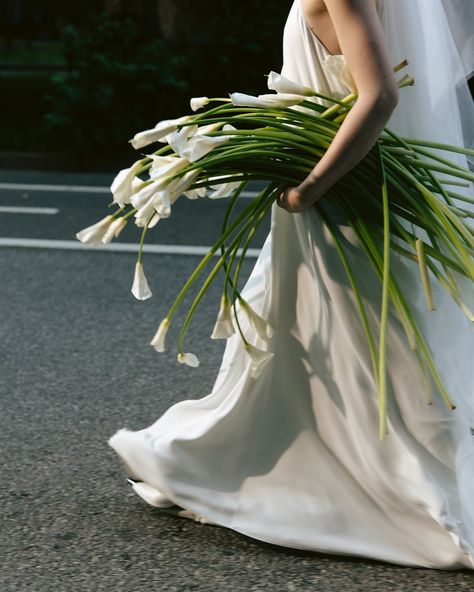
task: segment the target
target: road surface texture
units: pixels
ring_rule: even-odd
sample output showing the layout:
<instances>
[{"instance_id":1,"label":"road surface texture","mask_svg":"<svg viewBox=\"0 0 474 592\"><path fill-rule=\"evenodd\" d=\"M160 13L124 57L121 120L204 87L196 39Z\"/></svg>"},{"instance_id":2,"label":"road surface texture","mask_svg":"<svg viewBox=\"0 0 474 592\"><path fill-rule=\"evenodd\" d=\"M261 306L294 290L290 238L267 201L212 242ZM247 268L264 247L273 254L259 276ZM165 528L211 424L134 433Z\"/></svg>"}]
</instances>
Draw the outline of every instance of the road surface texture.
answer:
<instances>
[{"instance_id":1,"label":"road surface texture","mask_svg":"<svg viewBox=\"0 0 474 592\"><path fill-rule=\"evenodd\" d=\"M372 561L297 551L263 544L221 527L199 524L150 507L132 492L117 456L107 444L108 437L122 426L137 429L151 425L172 403L209 394L218 369L224 344L208 339L218 307L219 285L214 286L190 330L187 349L198 354L202 364L195 370L175 362L176 325L170 330L167 353L158 354L147 344L178 289L199 259L193 255L149 253L143 260L154 297L139 303L130 293L135 257L133 253L55 248L54 240L73 241L74 232L101 217L110 198L104 193L8 188L8 184L33 186L53 184L106 186L110 179L6 172L1 176L0 207L49 208L57 213L0 212L0 238L50 240L41 247L0 246L1 363L0 392L2 410L0 424L1 475L0 592L90 592L113 591L139 592L342 591L462 592L474 590L473 572L406 568ZM196 204L185 203L174 219L164 221L152 241L170 245L210 245L212 233L217 232L224 205L204 202ZM121 242L134 242L137 236L130 227ZM248 275L255 259L248 258L245 271ZM261 246L267 228L258 238Z\"/></svg>"}]
</instances>

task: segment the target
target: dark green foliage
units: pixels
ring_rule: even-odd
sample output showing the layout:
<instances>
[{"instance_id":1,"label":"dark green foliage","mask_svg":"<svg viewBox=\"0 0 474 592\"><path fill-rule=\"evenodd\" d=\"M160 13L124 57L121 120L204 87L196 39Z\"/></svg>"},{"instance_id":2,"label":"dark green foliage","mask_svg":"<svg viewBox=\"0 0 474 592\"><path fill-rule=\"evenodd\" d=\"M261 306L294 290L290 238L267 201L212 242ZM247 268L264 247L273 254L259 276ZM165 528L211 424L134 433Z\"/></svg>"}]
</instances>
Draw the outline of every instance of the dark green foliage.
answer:
<instances>
[{"instance_id":1,"label":"dark green foliage","mask_svg":"<svg viewBox=\"0 0 474 592\"><path fill-rule=\"evenodd\" d=\"M49 97L49 111L46 117L50 128L57 139L65 148L91 163L98 158L113 158L122 154L129 148L127 142L137 130L155 123L160 119L177 115L187 107L188 85L183 75L185 60L182 56L173 54L162 40L158 39L147 43L141 39L139 29L130 19L124 18L111 19L104 13L94 28L86 32L70 27L65 34L65 56L71 71L53 77L53 90Z\"/></svg>"},{"instance_id":2,"label":"dark green foliage","mask_svg":"<svg viewBox=\"0 0 474 592\"><path fill-rule=\"evenodd\" d=\"M130 162L135 155L127 143L135 132L152 126L160 120L175 117L190 112L189 99L194 96L224 96L233 91L256 93L267 92L266 74L271 70L280 70L282 63L282 38L284 22L291 4L289 0L275 7L258 0L242 0L238 2L221 2L180 0L175 36L170 40L163 40L158 33L156 2L150 2L147 8L123 4L124 10L120 13L103 13L85 27L67 27L64 32L64 55L68 69L53 76L46 117L49 140L60 150L74 154L85 167L98 162Z\"/></svg>"}]
</instances>

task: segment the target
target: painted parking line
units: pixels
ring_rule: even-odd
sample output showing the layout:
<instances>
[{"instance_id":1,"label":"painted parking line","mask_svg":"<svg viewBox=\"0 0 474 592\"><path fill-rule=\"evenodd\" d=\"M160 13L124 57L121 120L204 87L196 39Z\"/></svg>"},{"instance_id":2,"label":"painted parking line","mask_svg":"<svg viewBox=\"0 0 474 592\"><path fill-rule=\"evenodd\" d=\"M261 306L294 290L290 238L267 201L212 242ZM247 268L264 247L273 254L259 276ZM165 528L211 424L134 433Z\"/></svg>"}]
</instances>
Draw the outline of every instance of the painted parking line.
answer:
<instances>
[{"instance_id":1,"label":"painted parking line","mask_svg":"<svg viewBox=\"0 0 474 592\"><path fill-rule=\"evenodd\" d=\"M0 247L7 247L60 250L89 251L103 251L129 253L134 253L138 252L138 245L134 243L110 243L105 245L99 246L86 245L78 241L66 240L35 239L25 238L6 238L0 238ZM158 254L203 256L207 254L211 248L204 246L184 245L144 244L143 253ZM253 258L257 258L260 253L260 249L253 249L249 248L246 253L246 257ZM216 256L220 255L219 251Z\"/></svg>"},{"instance_id":2,"label":"painted parking line","mask_svg":"<svg viewBox=\"0 0 474 592\"><path fill-rule=\"evenodd\" d=\"M37 207L29 207L7 206L0 206L0 213L13 214L19 214L42 215L55 215L59 213L59 208Z\"/></svg>"},{"instance_id":3,"label":"painted parking line","mask_svg":"<svg viewBox=\"0 0 474 592\"><path fill-rule=\"evenodd\" d=\"M111 194L109 187L100 186L72 185L40 184L28 184L6 183L0 183L0 190L7 190L31 192L37 191L46 192L55 192L68 193ZM251 199L257 196L259 192L253 191L243 191L240 196L242 197Z\"/></svg>"}]
</instances>

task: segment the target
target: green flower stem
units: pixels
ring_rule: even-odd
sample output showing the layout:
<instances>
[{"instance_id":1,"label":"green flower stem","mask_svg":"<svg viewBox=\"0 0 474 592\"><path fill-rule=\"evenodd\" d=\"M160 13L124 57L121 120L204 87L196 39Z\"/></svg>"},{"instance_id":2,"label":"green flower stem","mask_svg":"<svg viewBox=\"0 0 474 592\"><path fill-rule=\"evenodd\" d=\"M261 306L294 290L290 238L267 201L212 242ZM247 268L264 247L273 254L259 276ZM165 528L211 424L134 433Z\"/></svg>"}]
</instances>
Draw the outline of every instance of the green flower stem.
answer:
<instances>
[{"instance_id":1,"label":"green flower stem","mask_svg":"<svg viewBox=\"0 0 474 592\"><path fill-rule=\"evenodd\" d=\"M187 314L178 338L178 349L179 353L183 353L183 343L185 334L199 303L205 294L218 272L223 266L227 256L224 253L219 259L202 285ZM259 218L258 206L255 213L249 215L246 225L242 228L234 239L232 245L228 248L231 250L239 245L248 227L253 224L253 219L255 215Z\"/></svg>"},{"instance_id":2,"label":"green flower stem","mask_svg":"<svg viewBox=\"0 0 474 592\"><path fill-rule=\"evenodd\" d=\"M255 216L255 220L249 231L236 266L233 281L234 286L233 289L233 296L234 304L236 299L241 300L241 297L237 289L243 263L247 251L252 241L259 226L264 219L266 214L273 204L276 198L270 192L270 198L266 200L261 209ZM278 191L274 191L275 195Z\"/></svg>"},{"instance_id":3,"label":"green flower stem","mask_svg":"<svg viewBox=\"0 0 474 592\"><path fill-rule=\"evenodd\" d=\"M387 429L387 391L386 360L386 343L389 301L390 257L390 227L389 220L390 214L389 207L387 183L385 172L385 168L382 153L379 149L382 180L383 222L384 243L383 256L383 277L381 317L380 322L379 351L379 406L380 412L379 435L380 439L383 439Z\"/></svg>"},{"instance_id":4,"label":"green flower stem","mask_svg":"<svg viewBox=\"0 0 474 592\"><path fill-rule=\"evenodd\" d=\"M253 214L255 209L255 205L253 202L248 206L247 206L228 228L226 232L222 235L219 238L206 255L200 262L186 282L180 291L177 297L171 307L166 317L170 321L183 298L200 273L217 251L227 239L238 227L245 219Z\"/></svg>"},{"instance_id":5,"label":"green flower stem","mask_svg":"<svg viewBox=\"0 0 474 592\"><path fill-rule=\"evenodd\" d=\"M390 282L392 288L391 297L398 309L402 310L405 318L409 321L413 336L423 355L432 376L437 386L442 397L448 406L452 411L455 407L437 370L425 342L401 291L395 279L392 274ZM364 248L368 248L372 259L378 272L380 277L382 277L382 259L370 233L362 220L358 220L358 226L361 233L361 243Z\"/></svg>"},{"instance_id":6,"label":"green flower stem","mask_svg":"<svg viewBox=\"0 0 474 592\"><path fill-rule=\"evenodd\" d=\"M237 311L236 304L238 300L241 301L242 299L237 289L238 287L238 283L245 254L258 227L263 220L267 211L273 205L274 198L271 196L267 203L265 203L253 226L250 231L237 264L233 282L234 283L233 290L233 304L234 316L238 331L245 345L248 344L239 321Z\"/></svg>"},{"instance_id":7,"label":"green flower stem","mask_svg":"<svg viewBox=\"0 0 474 592\"><path fill-rule=\"evenodd\" d=\"M229 283L234 294L236 293L239 294L236 286L234 289L234 284L231 277L231 273L238 250L240 242L233 250L230 254L230 259L229 263L224 266L226 272L224 282L224 287L223 291L226 296L227 294L227 287ZM266 188L261 191L258 197L255 198L255 203L258 203L259 206L266 200L268 196L272 191L273 185L269 184Z\"/></svg>"},{"instance_id":8,"label":"green flower stem","mask_svg":"<svg viewBox=\"0 0 474 592\"><path fill-rule=\"evenodd\" d=\"M330 233L332 237L342 263L354 294L361 321L367 337L372 363L373 372L377 386L379 382L379 369L374 337L370 326L364 304L362 299L360 290L357 284L354 273L346 255L341 241L337 235L337 231L324 212L320 210L319 214Z\"/></svg>"},{"instance_id":9,"label":"green flower stem","mask_svg":"<svg viewBox=\"0 0 474 592\"><path fill-rule=\"evenodd\" d=\"M148 228L147 224L143 229L141 235L139 246L138 254L137 263L141 263L142 259L142 254L144 243Z\"/></svg>"}]
</instances>

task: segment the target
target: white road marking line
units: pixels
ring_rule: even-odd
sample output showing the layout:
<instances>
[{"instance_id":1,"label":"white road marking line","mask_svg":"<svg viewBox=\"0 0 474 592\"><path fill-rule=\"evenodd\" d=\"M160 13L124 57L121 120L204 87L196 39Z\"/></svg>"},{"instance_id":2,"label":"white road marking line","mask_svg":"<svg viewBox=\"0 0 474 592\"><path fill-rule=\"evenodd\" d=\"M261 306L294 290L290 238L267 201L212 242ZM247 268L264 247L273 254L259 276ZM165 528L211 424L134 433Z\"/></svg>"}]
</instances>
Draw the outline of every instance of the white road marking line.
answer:
<instances>
[{"instance_id":1,"label":"white road marking line","mask_svg":"<svg viewBox=\"0 0 474 592\"><path fill-rule=\"evenodd\" d=\"M97 186L60 185L52 184L28 184L6 183L0 183L0 190L31 191L77 193L107 194L111 195L110 189L109 187ZM240 197L247 198L253 198L259 194L255 191L243 191Z\"/></svg>"},{"instance_id":2,"label":"white road marking line","mask_svg":"<svg viewBox=\"0 0 474 592\"><path fill-rule=\"evenodd\" d=\"M36 191L53 192L94 193L106 193L110 194L110 187L96 186L59 185L55 184L28 184L6 183L0 183L0 190Z\"/></svg>"},{"instance_id":3,"label":"white road marking line","mask_svg":"<svg viewBox=\"0 0 474 592\"><path fill-rule=\"evenodd\" d=\"M15 214L23 214L46 215L55 215L59 213L59 208L35 207L29 207L7 206L0 206L0 213Z\"/></svg>"},{"instance_id":4,"label":"white road marking line","mask_svg":"<svg viewBox=\"0 0 474 592\"><path fill-rule=\"evenodd\" d=\"M78 241L66 240L35 239L23 238L0 238L0 247L10 247L65 250L102 251L130 253L134 253L138 252L138 245L134 243L111 243L101 246L93 246L84 244ZM208 253L211 247L184 245L166 245L144 244L143 253L158 254L205 256ZM248 249L245 257L256 258L260 255L260 249ZM220 255L219 251L216 256Z\"/></svg>"}]
</instances>

